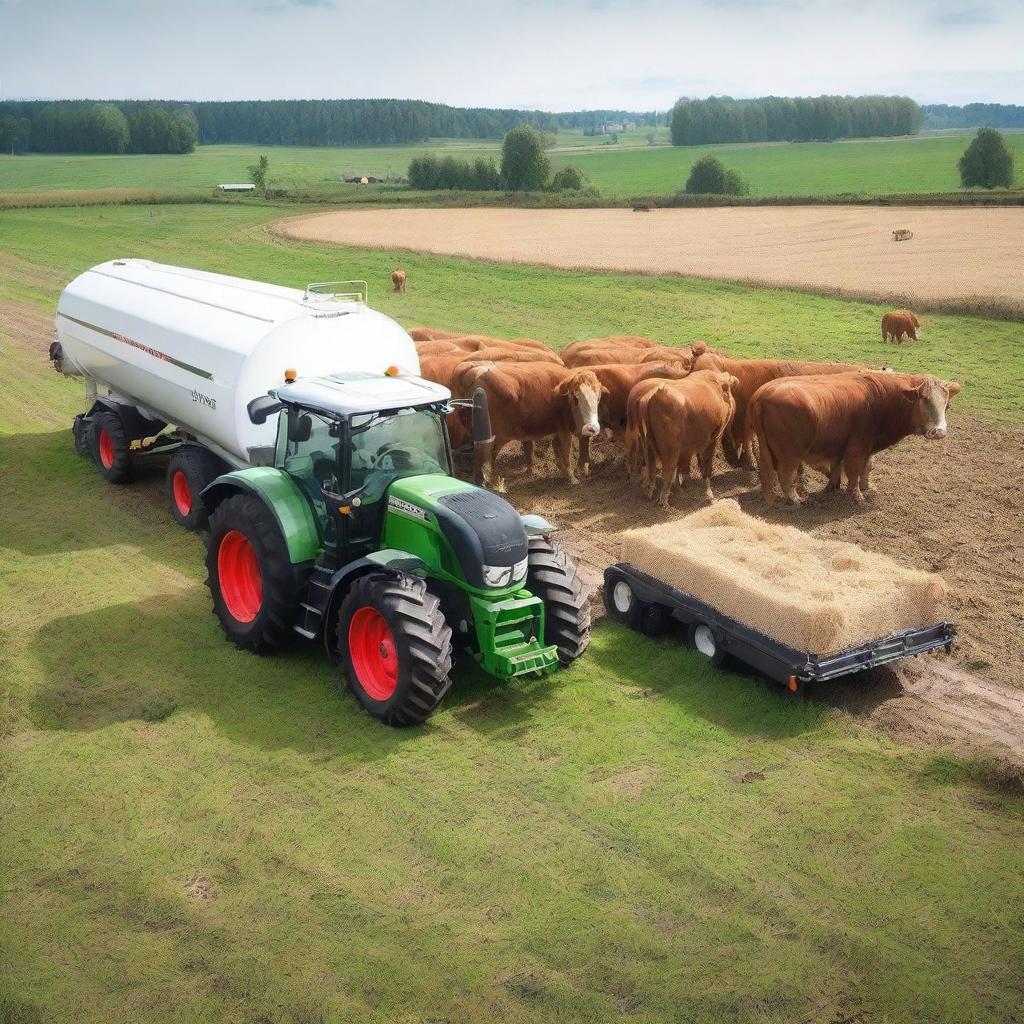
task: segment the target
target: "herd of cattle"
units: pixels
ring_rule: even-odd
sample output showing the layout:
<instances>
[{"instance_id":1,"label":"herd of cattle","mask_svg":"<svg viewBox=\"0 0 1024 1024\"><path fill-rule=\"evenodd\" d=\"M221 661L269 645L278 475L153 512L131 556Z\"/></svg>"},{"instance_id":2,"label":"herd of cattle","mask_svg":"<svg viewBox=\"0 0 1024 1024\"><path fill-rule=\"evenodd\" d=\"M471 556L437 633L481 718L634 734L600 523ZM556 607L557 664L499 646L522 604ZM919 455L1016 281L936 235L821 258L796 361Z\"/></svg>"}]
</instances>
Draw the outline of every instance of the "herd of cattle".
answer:
<instances>
[{"instance_id":1,"label":"herd of cattle","mask_svg":"<svg viewBox=\"0 0 1024 1024\"><path fill-rule=\"evenodd\" d=\"M419 328L410 331L418 352L422 376L449 388L455 397L470 397L479 388L486 394L493 438L481 451L476 471L486 485L495 486L494 463L502 449L514 440L522 443L528 473L533 471L534 441L551 438L559 467L572 484L589 474L591 440L604 433L624 446L626 472L653 497L660 477L660 505L667 507L674 484L687 480L696 457L708 501L717 446L732 466L755 469L753 438L757 440L757 467L765 502L774 503L776 481L786 500L799 504L807 498L806 467L828 474L827 492L839 489L845 471L849 495L860 504L870 491L871 456L912 434L935 440L946 436L946 409L961 385L926 375L911 375L847 364L733 358L698 341L688 347L669 347L643 337L617 336L574 342L558 353L542 342L524 338L507 340ZM469 440L468 424L455 412L449 420L454 448ZM573 464L573 438L578 439L578 456Z\"/></svg>"}]
</instances>

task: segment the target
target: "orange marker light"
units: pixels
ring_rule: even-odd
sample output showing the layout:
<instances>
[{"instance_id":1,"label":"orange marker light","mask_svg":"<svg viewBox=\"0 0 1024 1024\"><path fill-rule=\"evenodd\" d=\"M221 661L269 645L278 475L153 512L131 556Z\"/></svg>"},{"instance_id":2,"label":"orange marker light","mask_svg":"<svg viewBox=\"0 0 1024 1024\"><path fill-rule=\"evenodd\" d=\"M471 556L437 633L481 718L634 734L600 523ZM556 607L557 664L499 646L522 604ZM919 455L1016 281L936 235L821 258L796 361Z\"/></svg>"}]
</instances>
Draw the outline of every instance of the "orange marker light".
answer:
<instances>
[{"instance_id":1,"label":"orange marker light","mask_svg":"<svg viewBox=\"0 0 1024 1024\"><path fill-rule=\"evenodd\" d=\"M284 379L286 383L290 383L294 382L297 378L297 370L293 368L287 368L284 373Z\"/></svg>"},{"instance_id":2,"label":"orange marker light","mask_svg":"<svg viewBox=\"0 0 1024 1024\"><path fill-rule=\"evenodd\" d=\"M391 377L395 377L399 375L400 371L397 366L389 366L385 371L385 375Z\"/></svg>"},{"instance_id":3,"label":"orange marker light","mask_svg":"<svg viewBox=\"0 0 1024 1024\"><path fill-rule=\"evenodd\" d=\"M788 687L789 691L793 692L797 692L798 688L798 682L797 677L794 675L789 677L788 683Z\"/></svg>"}]
</instances>

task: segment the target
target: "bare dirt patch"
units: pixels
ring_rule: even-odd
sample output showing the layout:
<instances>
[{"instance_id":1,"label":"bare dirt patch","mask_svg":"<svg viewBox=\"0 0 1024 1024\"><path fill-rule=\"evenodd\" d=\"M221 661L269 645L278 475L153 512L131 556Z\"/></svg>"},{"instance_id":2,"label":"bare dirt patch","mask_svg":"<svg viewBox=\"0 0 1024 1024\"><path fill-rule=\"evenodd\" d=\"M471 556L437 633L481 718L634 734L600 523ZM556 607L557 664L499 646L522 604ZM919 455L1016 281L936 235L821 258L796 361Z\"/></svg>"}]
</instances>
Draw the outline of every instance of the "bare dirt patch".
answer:
<instances>
[{"instance_id":1,"label":"bare dirt patch","mask_svg":"<svg viewBox=\"0 0 1024 1024\"><path fill-rule=\"evenodd\" d=\"M338 211L291 218L273 228L287 238L545 265L562 268L654 273L674 273L912 304L920 308L978 310L1024 317L1024 209L1004 208L969 209L837 207L667 209L639 215L625 209L530 210L520 209L406 209ZM890 234L898 227L913 230L912 240L894 243Z\"/></svg>"},{"instance_id":2,"label":"bare dirt patch","mask_svg":"<svg viewBox=\"0 0 1024 1024\"><path fill-rule=\"evenodd\" d=\"M878 498L860 509L841 494L793 511L765 509L754 476L719 463L714 483L717 497L734 497L747 512L881 552L911 567L940 573L950 586L949 616L959 627L953 657L937 656L915 660L898 669L833 688L828 699L908 740L962 742L974 749L993 747L1024 758L1024 681L1020 675L1024 645L1024 509L1019 497L1019 482L1024 476L1024 432L995 427L982 420L960 416L943 442L910 439L875 459ZM535 479L526 479L514 444L498 461L512 501L524 511L541 513L564 529L560 537L581 566L585 580L595 588L595 612L604 611L599 596L605 565L620 559L620 536L625 529L677 519L702 506L700 488L693 482L677 493L667 513L627 483L619 450L604 442L596 446L592 477L573 488L558 478L550 452L545 455Z\"/></svg>"}]
</instances>

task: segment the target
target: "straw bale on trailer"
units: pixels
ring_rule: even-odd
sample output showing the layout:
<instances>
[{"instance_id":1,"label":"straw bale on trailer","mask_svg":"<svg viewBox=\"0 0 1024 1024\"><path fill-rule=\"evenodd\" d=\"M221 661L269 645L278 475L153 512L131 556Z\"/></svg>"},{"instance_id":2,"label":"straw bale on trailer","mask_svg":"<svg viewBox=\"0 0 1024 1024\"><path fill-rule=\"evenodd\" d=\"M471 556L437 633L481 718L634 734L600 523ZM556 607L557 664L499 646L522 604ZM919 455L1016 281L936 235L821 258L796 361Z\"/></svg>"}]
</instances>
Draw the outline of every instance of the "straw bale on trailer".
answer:
<instances>
[{"instance_id":1,"label":"straw bale on trailer","mask_svg":"<svg viewBox=\"0 0 1024 1024\"><path fill-rule=\"evenodd\" d=\"M772 524L742 512L734 500L725 500L673 522L626 532L622 546L622 560L682 591L710 604L722 613L800 651L824 656L908 628L930 625L942 619L941 605L946 589L939 576L903 567L889 558L843 542L813 537L794 527Z\"/></svg>"}]
</instances>

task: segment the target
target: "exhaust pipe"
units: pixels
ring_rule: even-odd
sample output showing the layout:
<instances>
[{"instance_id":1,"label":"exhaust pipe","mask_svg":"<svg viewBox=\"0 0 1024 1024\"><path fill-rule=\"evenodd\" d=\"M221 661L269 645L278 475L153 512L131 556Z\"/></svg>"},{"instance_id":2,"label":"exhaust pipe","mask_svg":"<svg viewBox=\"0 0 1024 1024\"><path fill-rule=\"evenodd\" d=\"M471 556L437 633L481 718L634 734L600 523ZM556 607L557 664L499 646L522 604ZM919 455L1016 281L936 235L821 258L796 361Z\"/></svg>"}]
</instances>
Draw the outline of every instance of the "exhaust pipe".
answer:
<instances>
[{"instance_id":1,"label":"exhaust pipe","mask_svg":"<svg viewBox=\"0 0 1024 1024\"><path fill-rule=\"evenodd\" d=\"M494 440L490 421L486 394L482 388L476 388L473 393L471 418L474 458L474 480L477 485L482 485L489 472Z\"/></svg>"}]
</instances>

